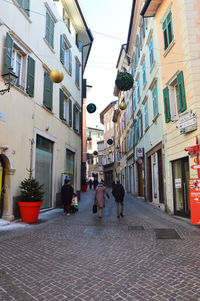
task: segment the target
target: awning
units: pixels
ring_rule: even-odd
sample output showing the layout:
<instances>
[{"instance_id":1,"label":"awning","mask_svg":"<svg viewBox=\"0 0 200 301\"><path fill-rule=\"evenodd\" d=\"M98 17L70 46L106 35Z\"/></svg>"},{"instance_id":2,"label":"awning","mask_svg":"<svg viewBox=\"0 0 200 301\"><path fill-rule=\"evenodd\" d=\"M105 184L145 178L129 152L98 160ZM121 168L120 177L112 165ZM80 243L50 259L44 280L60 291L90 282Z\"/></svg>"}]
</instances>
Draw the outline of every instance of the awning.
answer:
<instances>
[{"instance_id":1,"label":"awning","mask_svg":"<svg viewBox=\"0 0 200 301\"><path fill-rule=\"evenodd\" d=\"M147 0L145 3L143 8L140 14L142 15L140 16L147 17L154 17L156 13L156 12L163 0Z\"/></svg>"}]
</instances>

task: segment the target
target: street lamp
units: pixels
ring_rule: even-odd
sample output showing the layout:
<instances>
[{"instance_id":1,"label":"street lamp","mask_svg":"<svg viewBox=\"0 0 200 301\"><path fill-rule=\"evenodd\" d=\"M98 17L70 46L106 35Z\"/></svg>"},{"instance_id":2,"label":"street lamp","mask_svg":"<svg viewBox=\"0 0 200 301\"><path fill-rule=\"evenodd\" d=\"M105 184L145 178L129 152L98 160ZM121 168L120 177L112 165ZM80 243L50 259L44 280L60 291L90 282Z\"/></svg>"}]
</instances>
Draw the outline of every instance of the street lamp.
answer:
<instances>
[{"instance_id":1,"label":"street lamp","mask_svg":"<svg viewBox=\"0 0 200 301\"><path fill-rule=\"evenodd\" d=\"M18 78L18 76L13 72L13 68L8 68L8 72L3 74L2 73L3 80L4 78L4 83L7 87L6 89L0 90L0 94L3 95L7 92L11 91L10 90L11 85L15 85Z\"/></svg>"}]
</instances>

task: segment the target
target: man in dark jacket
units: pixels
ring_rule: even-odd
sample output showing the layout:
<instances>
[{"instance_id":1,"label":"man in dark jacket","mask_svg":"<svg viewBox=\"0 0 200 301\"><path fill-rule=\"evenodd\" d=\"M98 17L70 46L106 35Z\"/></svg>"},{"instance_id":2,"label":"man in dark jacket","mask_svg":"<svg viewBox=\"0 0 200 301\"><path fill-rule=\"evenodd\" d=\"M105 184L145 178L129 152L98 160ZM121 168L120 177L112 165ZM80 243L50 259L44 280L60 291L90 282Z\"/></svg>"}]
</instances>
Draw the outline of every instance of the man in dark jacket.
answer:
<instances>
[{"instance_id":1,"label":"man in dark jacket","mask_svg":"<svg viewBox=\"0 0 200 301\"><path fill-rule=\"evenodd\" d=\"M124 217L123 213L124 207L124 198L125 192L124 188L122 184L121 185L119 180L118 179L117 184L113 185L112 193L114 197L116 202L117 212L117 218L120 218L120 214L122 218L123 217ZM119 214L119 203L121 206L121 211Z\"/></svg>"},{"instance_id":2,"label":"man in dark jacket","mask_svg":"<svg viewBox=\"0 0 200 301\"><path fill-rule=\"evenodd\" d=\"M73 195L73 189L70 182L70 179L65 179L65 182L63 186L62 187L61 191L61 195L64 206L64 214L69 215L70 215L70 206L72 201Z\"/></svg>"}]
</instances>

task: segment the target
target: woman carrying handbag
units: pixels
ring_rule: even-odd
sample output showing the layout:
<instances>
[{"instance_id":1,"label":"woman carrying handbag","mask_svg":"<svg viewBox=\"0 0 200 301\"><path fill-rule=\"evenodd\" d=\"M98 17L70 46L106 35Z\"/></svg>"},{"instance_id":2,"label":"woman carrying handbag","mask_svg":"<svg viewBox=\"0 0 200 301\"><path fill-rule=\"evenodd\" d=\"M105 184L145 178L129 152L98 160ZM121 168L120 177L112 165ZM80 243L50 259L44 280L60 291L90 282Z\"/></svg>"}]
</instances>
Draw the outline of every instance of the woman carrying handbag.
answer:
<instances>
[{"instance_id":1,"label":"woman carrying handbag","mask_svg":"<svg viewBox=\"0 0 200 301\"><path fill-rule=\"evenodd\" d=\"M102 218L103 207L104 209L105 207L105 194L109 199L110 197L107 191L106 192L106 188L103 184L104 182L105 181L101 180L97 187L96 187L94 199L94 204L95 206L96 205L98 209L99 215L99 216L97 217ZM93 213L95 209L94 210L94 206L93 207Z\"/></svg>"}]
</instances>

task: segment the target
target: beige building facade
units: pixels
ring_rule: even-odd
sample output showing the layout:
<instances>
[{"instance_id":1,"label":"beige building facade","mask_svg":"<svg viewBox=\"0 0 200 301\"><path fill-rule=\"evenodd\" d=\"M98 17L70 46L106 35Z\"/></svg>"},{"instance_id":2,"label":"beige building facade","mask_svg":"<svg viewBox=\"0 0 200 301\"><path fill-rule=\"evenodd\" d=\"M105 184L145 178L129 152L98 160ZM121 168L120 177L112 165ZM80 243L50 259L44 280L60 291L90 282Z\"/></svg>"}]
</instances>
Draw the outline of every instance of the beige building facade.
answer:
<instances>
[{"instance_id":1,"label":"beige building facade","mask_svg":"<svg viewBox=\"0 0 200 301\"><path fill-rule=\"evenodd\" d=\"M42 209L46 209L55 207L60 198L60 192L63 179L66 175L70 178L76 192L80 191L81 150L82 106L82 74L84 70L82 66L86 64L92 42L92 38L77 1L32 1L20 2L14 0L0 4L1 17L0 30L0 66L1 74L6 73L11 66L18 77L16 85L11 88L10 92L0 96L0 161L2 181L1 186L1 215L3 219L12 220L19 215L17 204L20 183L28 174L27 169L33 169L33 175L44 187L45 192ZM64 74L63 82L56 84L50 80L49 74L52 69L57 69ZM5 89L2 76L0 82L0 89ZM87 48L82 46L88 44Z\"/></svg>"}]
</instances>

